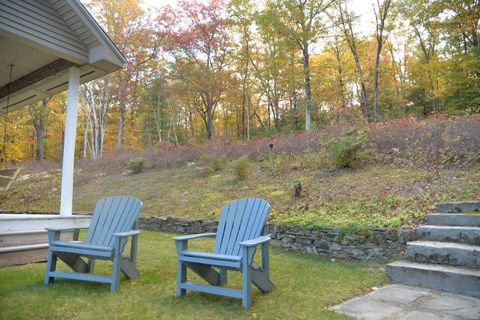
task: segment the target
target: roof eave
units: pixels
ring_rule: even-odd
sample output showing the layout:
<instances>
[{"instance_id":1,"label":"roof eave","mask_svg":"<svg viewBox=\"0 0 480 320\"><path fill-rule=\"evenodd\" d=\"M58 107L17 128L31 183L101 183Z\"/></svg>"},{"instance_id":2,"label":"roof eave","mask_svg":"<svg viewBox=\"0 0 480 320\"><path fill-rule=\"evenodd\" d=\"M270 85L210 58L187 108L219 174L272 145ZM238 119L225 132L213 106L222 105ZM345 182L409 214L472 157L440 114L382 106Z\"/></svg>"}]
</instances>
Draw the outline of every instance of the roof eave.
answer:
<instances>
[{"instance_id":1,"label":"roof eave","mask_svg":"<svg viewBox=\"0 0 480 320\"><path fill-rule=\"evenodd\" d=\"M105 60L119 67L118 69L123 68L127 62L125 57L113 42L107 34L90 13L82 3L78 0L64 0L71 4L72 10L75 10L84 23L98 36L98 40L110 50L113 54L103 51L104 56L95 61ZM95 63L92 60L91 63Z\"/></svg>"}]
</instances>

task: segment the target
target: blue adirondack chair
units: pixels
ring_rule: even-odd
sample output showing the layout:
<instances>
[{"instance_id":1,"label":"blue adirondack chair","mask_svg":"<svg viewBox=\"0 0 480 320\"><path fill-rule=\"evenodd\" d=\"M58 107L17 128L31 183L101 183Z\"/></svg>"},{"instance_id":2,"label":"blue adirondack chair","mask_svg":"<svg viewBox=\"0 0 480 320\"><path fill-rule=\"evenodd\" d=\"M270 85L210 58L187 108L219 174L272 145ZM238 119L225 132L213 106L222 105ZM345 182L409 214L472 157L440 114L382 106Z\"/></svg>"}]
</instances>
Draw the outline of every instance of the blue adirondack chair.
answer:
<instances>
[{"instance_id":1,"label":"blue adirondack chair","mask_svg":"<svg viewBox=\"0 0 480 320\"><path fill-rule=\"evenodd\" d=\"M48 284L53 282L55 278L64 278L106 283L111 283L111 291L118 290L120 270L130 279L136 278L140 275L136 268L136 259L138 236L141 230L135 230L137 218L143 206L142 202L138 199L125 196L115 196L102 199L97 202L85 242L73 241L59 241L61 231L79 229L57 229L47 228L49 245L45 278L43 283ZM112 260L112 271L111 276L93 274L94 264L95 259ZM66 272L56 271L57 258L59 258L76 272ZM121 255L129 237L131 237L131 248L129 258ZM88 262L81 258L86 257Z\"/></svg>"},{"instance_id":2,"label":"blue adirondack chair","mask_svg":"<svg viewBox=\"0 0 480 320\"><path fill-rule=\"evenodd\" d=\"M178 263L177 286L177 296L184 296L187 290L197 291L242 299L242 306L247 310L251 305L251 285L252 281L262 292L268 292L274 289L274 285L269 278L269 260L268 243L270 239L269 235L265 235L265 225L270 206L265 200L252 198L231 201L222 207L217 233L207 233L174 237L177 249ZM213 237L216 236L213 253L199 252L188 250L188 240L203 237ZM227 281L227 270L233 270L242 272L242 290L222 287ZM187 282L187 268L193 271L206 281L209 285ZM252 266L253 258L258 245L262 246L262 267Z\"/></svg>"}]
</instances>

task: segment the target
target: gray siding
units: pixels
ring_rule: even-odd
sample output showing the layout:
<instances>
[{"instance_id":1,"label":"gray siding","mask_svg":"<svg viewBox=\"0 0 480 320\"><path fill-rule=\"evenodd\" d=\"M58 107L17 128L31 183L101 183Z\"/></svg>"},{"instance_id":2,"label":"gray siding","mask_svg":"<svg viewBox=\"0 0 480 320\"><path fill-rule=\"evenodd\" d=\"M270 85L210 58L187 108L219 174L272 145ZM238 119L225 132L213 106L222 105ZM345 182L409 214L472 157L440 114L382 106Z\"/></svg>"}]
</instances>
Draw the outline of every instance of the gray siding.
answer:
<instances>
[{"instance_id":1,"label":"gray siding","mask_svg":"<svg viewBox=\"0 0 480 320\"><path fill-rule=\"evenodd\" d=\"M93 33L88 28L79 16L65 0L48 0L51 4L54 9L60 14L65 22L75 34L87 47L92 48L101 45L101 44ZM31 0L29 1L35 1Z\"/></svg>"},{"instance_id":2,"label":"gray siding","mask_svg":"<svg viewBox=\"0 0 480 320\"><path fill-rule=\"evenodd\" d=\"M50 47L58 50L78 59L88 61L89 48L69 26L65 21L62 14L68 12L68 8L63 1L57 1L63 4L63 11L57 11L48 0L0 0L0 31L4 30L10 33L16 34L44 46Z\"/></svg>"}]
</instances>

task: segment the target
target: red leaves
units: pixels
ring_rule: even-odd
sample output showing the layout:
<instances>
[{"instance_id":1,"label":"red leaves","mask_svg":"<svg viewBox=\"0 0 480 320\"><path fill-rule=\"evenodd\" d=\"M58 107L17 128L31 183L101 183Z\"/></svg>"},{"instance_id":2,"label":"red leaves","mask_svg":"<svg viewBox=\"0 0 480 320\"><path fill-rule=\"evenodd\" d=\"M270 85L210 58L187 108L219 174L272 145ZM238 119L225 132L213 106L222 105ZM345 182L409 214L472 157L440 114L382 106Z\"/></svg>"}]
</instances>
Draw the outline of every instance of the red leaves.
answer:
<instances>
[{"instance_id":1,"label":"red leaves","mask_svg":"<svg viewBox=\"0 0 480 320\"><path fill-rule=\"evenodd\" d=\"M224 46L228 41L225 18L226 16L224 0L212 0L208 2L202 2L197 0L191 1L181 0L175 8L168 6L164 7L159 14L158 21L162 35L166 38L169 45L165 48L168 51L174 51L204 59L208 59L208 57L202 57L202 55L208 56L221 46Z\"/></svg>"}]
</instances>

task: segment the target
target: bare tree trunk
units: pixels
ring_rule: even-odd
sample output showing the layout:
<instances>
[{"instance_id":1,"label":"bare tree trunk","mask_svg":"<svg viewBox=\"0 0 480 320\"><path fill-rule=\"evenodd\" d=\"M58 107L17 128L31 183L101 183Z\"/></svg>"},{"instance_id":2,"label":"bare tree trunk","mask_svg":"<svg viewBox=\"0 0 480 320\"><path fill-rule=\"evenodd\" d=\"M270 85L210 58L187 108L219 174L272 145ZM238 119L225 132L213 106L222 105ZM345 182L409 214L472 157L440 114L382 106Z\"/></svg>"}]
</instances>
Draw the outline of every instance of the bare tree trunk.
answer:
<instances>
[{"instance_id":1,"label":"bare tree trunk","mask_svg":"<svg viewBox=\"0 0 480 320\"><path fill-rule=\"evenodd\" d=\"M123 142L124 126L125 118L126 90L127 89L122 86L120 89L120 93L118 109L119 115L118 126L117 139L115 148L118 152L122 147Z\"/></svg>"},{"instance_id":2,"label":"bare tree trunk","mask_svg":"<svg viewBox=\"0 0 480 320\"><path fill-rule=\"evenodd\" d=\"M161 133L162 125L162 117L161 110L160 105L161 107L160 98L160 89L159 91L157 101L156 109L154 109L155 119L156 127L157 131L158 141L162 142L162 131Z\"/></svg>"},{"instance_id":3,"label":"bare tree trunk","mask_svg":"<svg viewBox=\"0 0 480 320\"><path fill-rule=\"evenodd\" d=\"M341 52L337 38L335 38L335 40L334 44L332 48L334 52L337 64L336 71L337 69L338 77L338 82L340 99L340 109L342 110L346 109L347 106L345 94L345 82L343 78L343 70L344 70ZM339 110L335 110L335 116L338 121L340 116L340 112Z\"/></svg>"},{"instance_id":4,"label":"bare tree trunk","mask_svg":"<svg viewBox=\"0 0 480 320\"><path fill-rule=\"evenodd\" d=\"M46 98L42 100L40 107L39 114L36 113L32 105L29 105L28 108L34 128L35 132L36 148L36 160L41 161L44 157L44 149L45 115L48 103L51 98Z\"/></svg>"},{"instance_id":5,"label":"bare tree trunk","mask_svg":"<svg viewBox=\"0 0 480 320\"><path fill-rule=\"evenodd\" d=\"M355 71L356 71L359 84L360 97L360 103L363 115L369 121L371 121L369 107L368 98L362 65L361 65L359 56L356 44L355 34L353 29L352 18L348 12L348 7L343 8L342 2L338 1L338 6L342 31L349 46L351 52L354 58L355 66Z\"/></svg>"},{"instance_id":6,"label":"bare tree trunk","mask_svg":"<svg viewBox=\"0 0 480 320\"><path fill-rule=\"evenodd\" d=\"M83 153L83 159L85 159L87 158L88 142L88 133L90 125L89 121L89 117L88 114L85 118L84 132L83 139L83 150L82 155Z\"/></svg>"},{"instance_id":7,"label":"bare tree trunk","mask_svg":"<svg viewBox=\"0 0 480 320\"><path fill-rule=\"evenodd\" d=\"M386 18L388 14L389 8L392 0L385 0L381 6L380 1L381 0L377 0L378 12L374 9L376 24L376 31L377 47L375 59L374 82L374 105L372 119L374 122L377 121L378 112L379 94L379 69L381 53L384 41L384 36L383 36Z\"/></svg>"},{"instance_id":8,"label":"bare tree trunk","mask_svg":"<svg viewBox=\"0 0 480 320\"><path fill-rule=\"evenodd\" d=\"M401 64L399 67L397 64L397 60L396 62L394 54L393 49L393 45L388 46L388 48L390 54L392 62L393 78L395 90L397 97L397 98L401 98L400 88L399 87L397 77L397 70L398 72L398 76L401 83L401 75L399 69L401 68Z\"/></svg>"},{"instance_id":9,"label":"bare tree trunk","mask_svg":"<svg viewBox=\"0 0 480 320\"><path fill-rule=\"evenodd\" d=\"M192 139L196 137L195 132L194 122L193 118L194 112L190 109L192 108L188 108L188 114L189 124L191 132Z\"/></svg>"},{"instance_id":10,"label":"bare tree trunk","mask_svg":"<svg viewBox=\"0 0 480 320\"><path fill-rule=\"evenodd\" d=\"M208 140L214 140L215 136L213 124L213 106L209 105L211 106L207 107L207 119L206 123L207 135Z\"/></svg>"},{"instance_id":11,"label":"bare tree trunk","mask_svg":"<svg viewBox=\"0 0 480 320\"><path fill-rule=\"evenodd\" d=\"M108 75L102 82L92 82L83 85L82 90L88 108L87 112L88 122L91 126L87 126L86 130L90 130L91 135L90 140L91 151L93 159L97 159L102 157L103 153L104 142L107 123L109 107L111 102L111 98L108 91L110 78Z\"/></svg>"},{"instance_id":12,"label":"bare tree trunk","mask_svg":"<svg viewBox=\"0 0 480 320\"><path fill-rule=\"evenodd\" d=\"M247 100L247 137L247 141L250 140L250 118L251 118L250 114L250 110L251 102L250 95L248 95Z\"/></svg>"},{"instance_id":13,"label":"bare tree trunk","mask_svg":"<svg viewBox=\"0 0 480 320\"><path fill-rule=\"evenodd\" d=\"M303 61L305 93L305 130L310 132L311 128L311 82L309 62L309 51L308 44L304 44L302 52L303 54Z\"/></svg>"}]
</instances>

